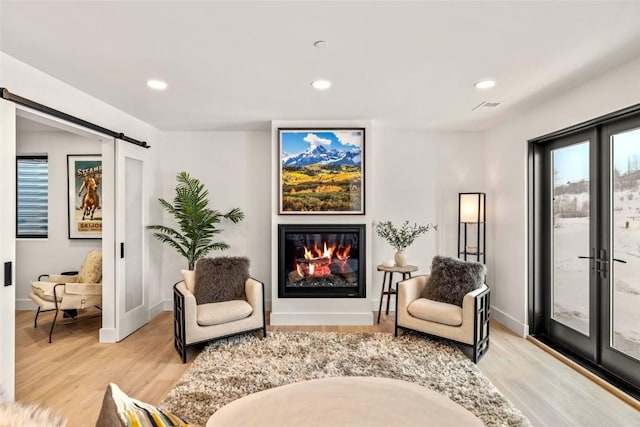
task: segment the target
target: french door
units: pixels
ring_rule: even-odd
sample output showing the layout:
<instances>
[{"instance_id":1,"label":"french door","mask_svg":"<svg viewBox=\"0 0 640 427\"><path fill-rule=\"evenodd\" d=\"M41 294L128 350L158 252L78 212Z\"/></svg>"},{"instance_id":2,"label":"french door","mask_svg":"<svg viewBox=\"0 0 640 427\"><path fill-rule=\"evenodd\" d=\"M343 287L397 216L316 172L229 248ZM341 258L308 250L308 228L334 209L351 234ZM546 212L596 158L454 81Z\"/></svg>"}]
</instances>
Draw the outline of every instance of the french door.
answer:
<instances>
[{"instance_id":1,"label":"french door","mask_svg":"<svg viewBox=\"0 0 640 427\"><path fill-rule=\"evenodd\" d=\"M640 116L595 125L548 140L541 144L538 153L538 182L536 198L539 222L538 250L540 297L539 307L543 321L537 332L543 334L551 341L636 389L640 389Z\"/></svg>"}]
</instances>

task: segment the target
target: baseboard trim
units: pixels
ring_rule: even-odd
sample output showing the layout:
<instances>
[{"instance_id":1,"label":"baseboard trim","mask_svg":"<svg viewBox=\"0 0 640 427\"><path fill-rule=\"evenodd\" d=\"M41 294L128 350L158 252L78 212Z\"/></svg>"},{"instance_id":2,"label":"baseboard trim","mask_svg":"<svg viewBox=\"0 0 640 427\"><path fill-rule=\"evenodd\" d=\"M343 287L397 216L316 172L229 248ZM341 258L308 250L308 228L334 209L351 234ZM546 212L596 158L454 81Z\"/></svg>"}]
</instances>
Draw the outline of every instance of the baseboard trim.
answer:
<instances>
[{"instance_id":1,"label":"baseboard trim","mask_svg":"<svg viewBox=\"0 0 640 427\"><path fill-rule=\"evenodd\" d=\"M529 328L527 324L522 323L516 319L492 305L491 308L491 317L515 333L521 337L525 337L529 335Z\"/></svg>"},{"instance_id":2,"label":"baseboard trim","mask_svg":"<svg viewBox=\"0 0 640 427\"><path fill-rule=\"evenodd\" d=\"M321 313L295 312L275 313L271 312L269 324L274 326L297 325L335 325L368 326L373 325L373 316L372 312L356 313Z\"/></svg>"},{"instance_id":3,"label":"baseboard trim","mask_svg":"<svg viewBox=\"0 0 640 427\"><path fill-rule=\"evenodd\" d=\"M614 395L637 410L640 410L640 402L633 397L606 381L574 361L532 336L527 336L526 339L574 370Z\"/></svg>"},{"instance_id":4,"label":"baseboard trim","mask_svg":"<svg viewBox=\"0 0 640 427\"><path fill-rule=\"evenodd\" d=\"M99 332L99 342L102 343L115 343L117 342L117 338L116 329L112 328L101 328Z\"/></svg>"},{"instance_id":5,"label":"baseboard trim","mask_svg":"<svg viewBox=\"0 0 640 427\"><path fill-rule=\"evenodd\" d=\"M31 299L27 298L25 299L16 299L15 306L15 310L20 311L35 311L37 310L37 306Z\"/></svg>"},{"instance_id":6,"label":"baseboard trim","mask_svg":"<svg viewBox=\"0 0 640 427\"><path fill-rule=\"evenodd\" d=\"M164 311L172 311L173 309L173 301L171 300L163 300L153 305L149 308L149 319L151 319L157 315Z\"/></svg>"}]
</instances>

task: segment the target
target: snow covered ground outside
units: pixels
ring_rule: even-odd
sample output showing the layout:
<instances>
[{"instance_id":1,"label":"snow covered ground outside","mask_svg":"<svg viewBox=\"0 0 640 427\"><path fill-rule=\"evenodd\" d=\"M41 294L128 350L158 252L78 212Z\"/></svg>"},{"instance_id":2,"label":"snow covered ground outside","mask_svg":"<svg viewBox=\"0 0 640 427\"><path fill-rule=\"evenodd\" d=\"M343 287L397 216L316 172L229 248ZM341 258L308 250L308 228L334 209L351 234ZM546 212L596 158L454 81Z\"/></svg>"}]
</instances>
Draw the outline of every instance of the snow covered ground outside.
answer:
<instances>
[{"instance_id":1,"label":"snow covered ground outside","mask_svg":"<svg viewBox=\"0 0 640 427\"><path fill-rule=\"evenodd\" d=\"M609 264L612 287L612 346L640 360L640 189L628 190L616 191L613 196L612 253L609 257L623 260L627 263L614 262ZM590 263L588 259L579 259L578 256L590 256L589 233L589 217L565 218L557 215L554 219L554 257L553 319L583 333L588 334L589 316L589 285ZM578 206L582 206L589 195L583 193L575 195L563 195L563 198L576 197Z\"/></svg>"}]
</instances>

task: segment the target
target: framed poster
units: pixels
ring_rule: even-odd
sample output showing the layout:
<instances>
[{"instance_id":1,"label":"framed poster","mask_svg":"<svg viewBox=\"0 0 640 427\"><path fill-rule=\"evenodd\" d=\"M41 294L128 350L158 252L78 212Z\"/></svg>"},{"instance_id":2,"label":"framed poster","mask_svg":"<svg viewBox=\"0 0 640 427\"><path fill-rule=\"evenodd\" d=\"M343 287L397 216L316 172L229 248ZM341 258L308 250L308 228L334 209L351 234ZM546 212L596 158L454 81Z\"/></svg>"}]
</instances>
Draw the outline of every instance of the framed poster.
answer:
<instances>
[{"instance_id":1,"label":"framed poster","mask_svg":"<svg viewBox=\"0 0 640 427\"><path fill-rule=\"evenodd\" d=\"M68 221L69 239L99 239L102 235L102 220L101 197L102 162L100 155L67 155L68 175Z\"/></svg>"},{"instance_id":2,"label":"framed poster","mask_svg":"<svg viewBox=\"0 0 640 427\"><path fill-rule=\"evenodd\" d=\"M279 214L327 214L340 215L347 214L364 215L364 152L365 128L282 128L278 131L279 155Z\"/></svg>"}]
</instances>

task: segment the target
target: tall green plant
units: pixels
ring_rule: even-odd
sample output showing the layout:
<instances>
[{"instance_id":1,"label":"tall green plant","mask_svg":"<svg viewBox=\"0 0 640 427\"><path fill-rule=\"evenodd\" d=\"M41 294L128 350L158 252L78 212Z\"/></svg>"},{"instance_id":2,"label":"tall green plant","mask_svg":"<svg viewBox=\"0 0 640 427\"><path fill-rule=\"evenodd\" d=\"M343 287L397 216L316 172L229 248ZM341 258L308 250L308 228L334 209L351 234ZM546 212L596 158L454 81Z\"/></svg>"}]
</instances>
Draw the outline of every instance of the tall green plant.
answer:
<instances>
[{"instance_id":1,"label":"tall green plant","mask_svg":"<svg viewBox=\"0 0 640 427\"><path fill-rule=\"evenodd\" d=\"M179 230L162 225L148 225L147 229L156 230L154 236L160 241L168 244L176 249L178 253L187 259L189 269L193 270L197 260L213 250L224 250L230 247L227 243L213 241L214 236L224 230L215 227L224 219L237 223L244 219L244 214L238 207L224 214L217 210L209 208L208 191L198 179L192 177L186 172L179 172L176 176L178 183L175 189L176 194L172 204L162 198L158 199L165 211L173 215L179 226Z\"/></svg>"}]
</instances>

